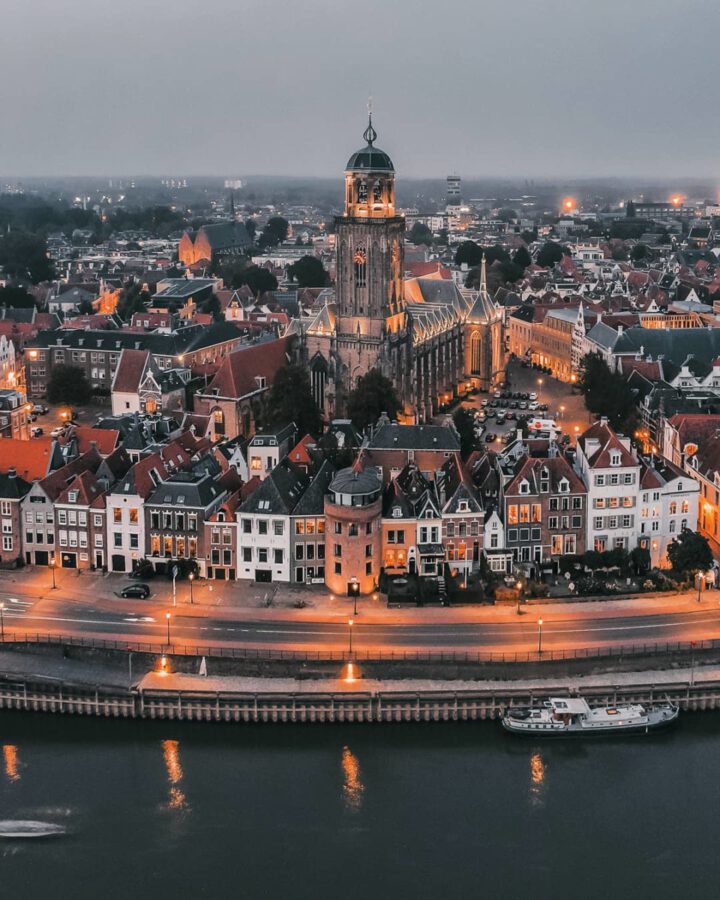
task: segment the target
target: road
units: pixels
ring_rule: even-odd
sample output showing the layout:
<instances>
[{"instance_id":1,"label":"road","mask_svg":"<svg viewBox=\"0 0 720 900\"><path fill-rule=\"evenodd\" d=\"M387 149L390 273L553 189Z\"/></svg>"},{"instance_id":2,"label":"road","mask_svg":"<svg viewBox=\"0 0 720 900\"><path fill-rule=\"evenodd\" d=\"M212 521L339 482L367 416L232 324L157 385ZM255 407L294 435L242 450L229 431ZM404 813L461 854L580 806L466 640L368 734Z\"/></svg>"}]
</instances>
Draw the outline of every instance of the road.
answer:
<instances>
[{"instance_id":1,"label":"road","mask_svg":"<svg viewBox=\"0 0 720 900\"><path fill-rule=\"evenodd\" d=\"M541 638L543 649L573 649L720 638L720 608L714 598L686 610L652 614L613 615L590 608L581 614L564 615L561 608L545 618L541 627L532 607L519 617L510 610L497 610L497 621L429 622L392 623L353 621L353 647L360 651L402 651L519 652L536 651ZM303 621L298 614L283 612L284 618L262 618L247 610L236 612L215 608L191 609L186 606L170 610L170 645L213 646L311 650L341 650L348 647L350 627L343 616L327 616L332 621ZM3 625L6 639L13 634L36 633L132 642L167 643L166 607L138 600L117 610L97 603L63 597L34 598L17 596L4 597Z\"/></svg>"}]
</instances>

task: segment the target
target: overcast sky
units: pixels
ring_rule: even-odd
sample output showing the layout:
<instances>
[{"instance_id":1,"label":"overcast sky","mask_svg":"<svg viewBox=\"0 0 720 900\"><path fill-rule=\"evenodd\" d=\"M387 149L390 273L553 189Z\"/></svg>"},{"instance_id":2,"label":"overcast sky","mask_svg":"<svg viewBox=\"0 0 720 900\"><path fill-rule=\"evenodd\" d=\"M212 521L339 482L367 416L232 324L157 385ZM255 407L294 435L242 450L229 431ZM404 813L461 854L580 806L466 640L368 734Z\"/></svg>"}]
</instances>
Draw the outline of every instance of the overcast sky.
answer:
<instances>
[{"instance_id":1,"label":"overcast sky","mask_svg":"<svg viewBox=\"0 0 720 900\"><path fill-rule=\"evenodd\" d=\"M372 91L379 145L390 153L401 176L541 176L568 175L720 176L720 113L718 109L720 0L354 0L0 0L0 173L7 175L106 174L281 174L336 175L362 140L367 96Z\"/></svg>"}]
</instances>

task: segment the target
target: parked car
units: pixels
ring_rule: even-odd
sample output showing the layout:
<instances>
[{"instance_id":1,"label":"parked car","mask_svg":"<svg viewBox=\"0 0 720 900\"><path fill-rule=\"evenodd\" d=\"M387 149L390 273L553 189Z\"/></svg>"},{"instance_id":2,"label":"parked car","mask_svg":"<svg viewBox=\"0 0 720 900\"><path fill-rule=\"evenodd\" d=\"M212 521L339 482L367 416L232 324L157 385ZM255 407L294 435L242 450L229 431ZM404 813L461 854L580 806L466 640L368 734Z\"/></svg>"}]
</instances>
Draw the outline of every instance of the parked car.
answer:
<instances>
[{"instance_id":1,"label":"parked car","mask_svg":"<svg viewBox=\"0 0 720 900\"><path fill-rule=\"evenodd\" d=\"M516 418L516 414L513 410L509 410L506 414L505 418L508 421L514 420Z\"/></svg>"},{"instance_id":2,"label":"parked car","mask_svg":"<svg viewBox=\"0 0 720 900\"><path fill-rule=\"evenodd\" d=\"M34 404L32 408L32 413L36 415L43 415L48 413L48 407L41 404Z\"/></svg>"},{"instance_id":3,"label":"parked car","mask_svg":"<svg viewBox=\"0 0 720 900\"><path fill-rule=\"evenodd\" d=\"M506 419L506 415L505 412L501 412L497 414L496 421L498 425L499 425L504 423Z\"/></svg>"},{"instance_id":4,"label":"parked car","mask_svg":"<svg viewBox=\"0 0 720 900\"><path fill-rule=\"evenodd\" d=\"M136 583L125 586L121 591L119 595L123 598L128 598L147 599L150 594L150 588L147 584L141 583Z\"/></svg>"},{"instance_id":5,"label":"parked car","mask_svg":"<svg viewBox=\"0 0 720 900\"><path fill-rule=\"evenodd\" d=\"M538 396L536 392L531 392L529 395L528 399L534 401L538 400Z\"/></svg>"},{"instance_id":6,"label":"parked car","mask_svg":"<svg viewBox=\"0 0 720 900\"><path fill-rule=\"evenodd\" d=\"M42 427L35 427L31 428L31 436L34 437L38 437L43 435L44 431Z\"/></svg>"},{"instance_id":7,"label":"parked car","mask_svg":"<svg viewBox=\"0 0 720 900\"><path fill-rule=\"evenodd\" d=\"M481 401L481 406L483 407L487 407L489 403L490 402L488 398L483 398Z\"/></svg>"},{"instance_id":8,"label":"parked car","mask_svg":"<svg viewBox=\"0 0 720 900\"><path fill-rule=\"evenodd\" d=\"M496 433L488 432L485 436L485 442L487 443L491 443L495 441L497 437Z\"/></svg>"},{"instance_id":9,"label":"parked car","mask_svg":"<svg viewBox=\"0 0 720 900\"><path fill-rule=\"evenodd\" d=\"M528 409L533 411L539 409L539 405L538 402L533 400L534 401L529 402L528 405Z\"/></svg>"}]
</instances>

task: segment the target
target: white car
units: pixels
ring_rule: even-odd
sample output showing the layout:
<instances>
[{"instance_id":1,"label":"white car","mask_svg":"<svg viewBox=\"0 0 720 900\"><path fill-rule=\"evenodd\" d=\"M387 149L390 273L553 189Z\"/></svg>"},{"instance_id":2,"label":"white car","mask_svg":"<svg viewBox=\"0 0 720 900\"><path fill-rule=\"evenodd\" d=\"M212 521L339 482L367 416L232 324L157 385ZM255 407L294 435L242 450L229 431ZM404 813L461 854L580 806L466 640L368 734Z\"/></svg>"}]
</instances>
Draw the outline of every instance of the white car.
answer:
<instances>
[{"instance_id":1,"label":"white car","mask_svg":"<svg viewBox=\"0 0 720 900\"><path fill-rule=\"evenodd\" d=\"M529 400L534 401L538 400L538 396L536 392L531 392L529 395Z\"/></svg>"},{"instance_id":2,"label":"white car","mask_svg":"<svg viewBox=\"0 0 720 900\"><path fill-rule=\"evenodd\" d=\"M539 407L539 403L536 401L532 401L528 403L528 409L531 410L537 410Z\"/></svg>"}]
</instances>

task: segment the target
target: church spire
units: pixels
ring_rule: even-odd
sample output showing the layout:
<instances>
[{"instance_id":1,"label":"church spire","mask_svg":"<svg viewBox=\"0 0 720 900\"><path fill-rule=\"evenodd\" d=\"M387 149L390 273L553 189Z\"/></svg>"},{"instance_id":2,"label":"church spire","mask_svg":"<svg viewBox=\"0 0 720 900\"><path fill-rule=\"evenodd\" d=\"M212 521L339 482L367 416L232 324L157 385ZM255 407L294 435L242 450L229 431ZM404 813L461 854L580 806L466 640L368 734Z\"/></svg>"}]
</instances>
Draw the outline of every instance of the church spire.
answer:
<instances>
[{"instance_id":1,"label":"church spire","mask_svg":"<svg viewBox=\"0 0 720 900\"><path fill-rule=\"evenodd\" d=\"M484 251L483 253L481 263L479 282L479 291L482 292L487 293L487 282L486 261L486 257Z\"/></svg>"},{"instance_id":2,"label":"church spire","mask_svg":"<svg viewBox=\"0 0 720 900\"><path fill-rule=\"evenodd\" d=\"M372 96L368 100L368 125L363 134L363 137L367 143L371 148L377 138L377 134L372 123Z\"/></svg>"}]
</instances>

